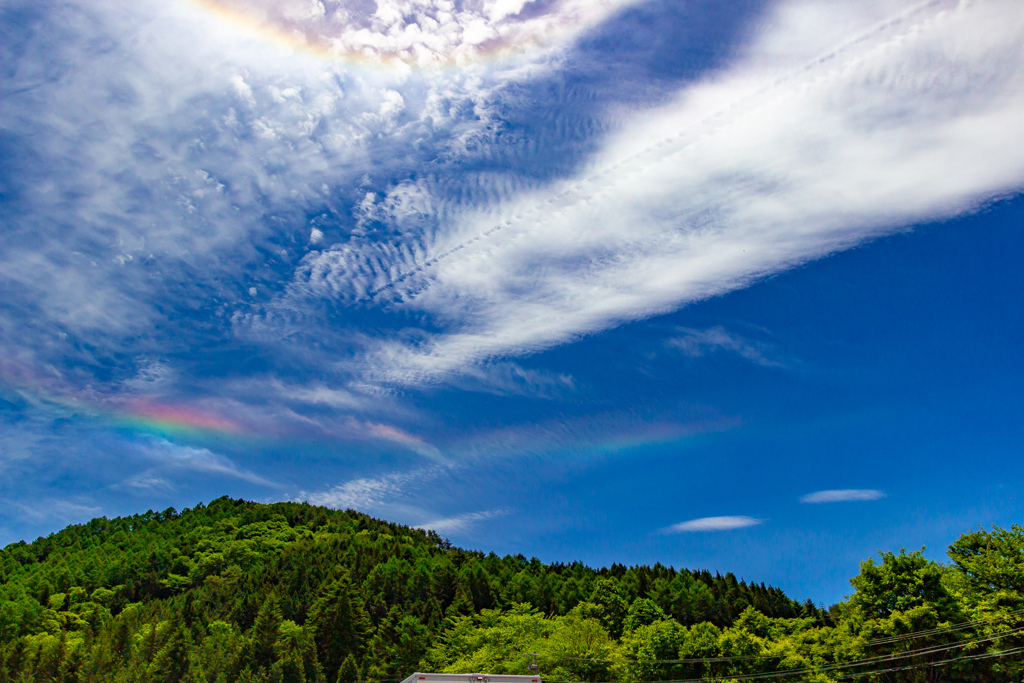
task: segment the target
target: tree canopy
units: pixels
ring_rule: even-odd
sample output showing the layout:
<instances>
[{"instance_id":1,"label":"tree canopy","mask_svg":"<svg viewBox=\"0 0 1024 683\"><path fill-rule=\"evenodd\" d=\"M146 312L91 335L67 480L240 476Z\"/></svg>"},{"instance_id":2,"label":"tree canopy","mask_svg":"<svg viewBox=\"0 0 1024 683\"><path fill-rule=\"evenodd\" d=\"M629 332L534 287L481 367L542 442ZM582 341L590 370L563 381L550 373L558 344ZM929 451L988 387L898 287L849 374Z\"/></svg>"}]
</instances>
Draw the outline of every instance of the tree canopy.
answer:
<instances>
[{"instance_id":1,"label":"tree canopy","mask_svg":"<svg viewBox=\"0 0 1024 683\"><path fill-rule=\"evenodd\" d=\"M1019 657L1003 656L1024 645L1016 634L1024 585L1024 528L980 530L964 534L949 547L950 565L939 565L919 552L885 552L861 564L850 598L828 610L792 599L776 588L702 570L679 570L661 565L590 568L579 563L547 564L518 555L504 557L456 548L436 534L378 520L359 513L291 503L265 505L224 498L179 513L173 509L77 525L31 543L15 543L0 551L0 681L135 681L348 683L399 680L416 670L528 674L526 653L537 653L542 675L548 680L640 682L792 673L788 680L834 681L851 676L890 681L1020 681Z\"/></svg>"}]
</instances>

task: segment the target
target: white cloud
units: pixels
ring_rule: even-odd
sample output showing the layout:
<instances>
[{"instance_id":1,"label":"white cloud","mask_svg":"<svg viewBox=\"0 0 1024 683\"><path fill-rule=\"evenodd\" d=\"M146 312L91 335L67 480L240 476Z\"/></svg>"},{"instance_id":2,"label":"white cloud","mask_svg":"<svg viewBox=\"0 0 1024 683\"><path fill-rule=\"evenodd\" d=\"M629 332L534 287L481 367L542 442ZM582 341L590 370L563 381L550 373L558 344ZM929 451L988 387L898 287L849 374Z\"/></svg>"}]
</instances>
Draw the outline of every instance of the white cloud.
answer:
<instances>
[{"instance_id":1,"label":"white cloud","mask_svg":"<svg viewBox=\"0 0 1024 683\"><path fill-rule=\"evenodd\" d=\"M129 488L141 492L152 493L156 492L167 493L175 490L175 486L171 482L164 478L153 475L152 471L146 472L132 476L118 483L116 488Z\"/></svg>"},{"instance_id":2,"label":"white cloud","mask_svg":"<svg viewBox=\"0 0 1024 683\"><path fill-rule=\"evenodd\" d=\"M273 379L266 383L275 389L280 397L286 400L315 405L351 410L364 408L367 404L366 398L345 389L329 387L319 382L314 382L307 385L299 385L285 384L279 380Z\"/></svg>"},{"instance_id":3,"label":"white cloud","mask_svg":"<svg viewBox=\"0 0 1024 683\"><path fill-rule=\"evenodd\" d=\"M428 467L412 471L391 473L372 478L357 478L331 488L317 492L301 492L295 500L341 509L354 509L362 511L372 511L384 508L401 507L409 489L436 478L441 470L436 467Z\"/></svg>"},{"instance_id":4,"label":"white cloud","mask_svg":"<svg viewBox=\"0 0 1024 683\"><path fill-rule=\"evenodd\" d=\"M144 362L133 377L123 382L124 388L131 392L153 392L169 384L173 381L175 374L174 370L166 362L160 361Z\"/></svg>"},{"instance_id":5,"label":"white cloud","mask_svg":"<svg viewBox=\"0 0 1024 683\"><path fill-rule=\"evenodd\" d=\"M885 493L879 490L869 489L844 489L840 490L824 490L815 492L805 495L801 498L801 503L826 503L856 501L871 501L880 499L886 497Z\"/></svg>"},{"instance_id":6,"label":"white cloud","mask_svg":"<svg viewBox=\"0 0 1024 683\"><path fill-rule=\"evenodd\" d=\"M562 40L592 25L633 0L555 0L541 3L534 0L467 0L456 3L445 0L377 0L365 3L323 3L317 0L212 0L219 10L277 35L279 40L340 57L356 57L373 62L401 62L425 67L451 63L466 64L492 53L513 53L523 48ZM525 5L543 5L541 11L523 12Z\"/></svg>"},{"instance_id":7,"label":"white cloud","mask_svg":"<svg viewBox=\"0 0 1024 683\"><path fill-rule=\"evenodd\" d=\"M523 368L505 359L675 308L921 220L957 214L1024 183L1024 17L1013 2L934 3L863 32L897 2L783 2L731 65L681 89L674 101L616 128L599 105L589 110L577 150L599 147L569 179L537 180L534 157L512 155L487 172L468 169L502 151L544 144L503 126L502 115L520 105L518 86L547 78L558 85L559 59L550 55L476 69L431 72L356 69L268 44L185 3L94 1L48 15L5 81L4 132L17 152L18 212L0 237L0 286L18 295L0 307L3 354L41 368L80 361L62 396L97 395L96 367L124 370L117 391L158 392L188 372L142 359L137 377L122 359L179 357L189 349L224 349L236 334L319 378L309 386L283 385L276 399L230 380L201 387L206 394L235 393L235 413L332 429L331 420L341 436L389 441L440 460L438 448L397 427L345 414L380 409L387 390L441 380L495 393L554 395L574 389L572 378ZM427 60L477 54L490 31L509 44L579 33L623 3L486 1L463 3L448 19L440 2L397 0L373 5L380 12L341 23L355 47L383 54L422 46ZM683 352L724 349L764 363L760 348L714 329L684 331ZM368 307L419 330L381 333L341 329ZM297 0L279 7L288 22L324 22L340 5ZM259 479L217 455L198 453L164 458L188 467ZM84 44L110 47L84 57Z\"/></svg>"},{"instance_id":8,"label":"white cloud","mask_svg":"<svg viewBox=\"0 0 1024 683\"><path fill-rule=\"evenodd\" d=\"M763 520L745 516L718 516L690 520L675 524L663 529L663 533L670 534L689 532L706 532L731 530L755 526L763 524Z\"/></svg>"},{"instance_id":9,"label":"white cloud","mask_svg":"<svg viewBox=\"0 0 1024 683\"><path fill-rule=\"evenodd\" d=\"M340 251L314 255L297 283L313 295L372 302L445 320L448 330L410 344L389 338L370 345L363 363L368 379L405 384L431 382L492 358L537 351L630 320L647 317L744 286L761 277L921 222L969 211L988 200L1021 188L1024 174L1024 16L1013 1L932 3L881 22L806 61L806 49L779 55L778 44L821 45L818 24L781 19L769 25L762 44L730 68L683 90L674 103L643 116L609 141L581 175L541 190L518 192L512 200L448 217L424 254L374 247L346 251L339 269Z\"/></svg>"},{"instance_id":10,"label":"white cloud","mask_svg":"<svg viewBox=\"0 0 1024 683\"><path fill-rule=\"evenodd\" d=\"M766 345L757 343L731 332L720 326L716 326L703 330L684 328L679 328L678 335L666 340L666 345L677 349L687 356L693 358L699 358L718 350L732 352L753 363L765 366L780 366L781 363L768 357L766 353Z\"/></svg>"},{"instance_id":11,"label":"white cloud","mask_svg":"<svg viewBox=\"0 0 1024 683\"><path fill-rule=\"evenodd\" d=\"M31 503L12 503L20 511L23 518L38 522L54 520L67 524L72 523L82 523L99 516L103 510L99 507L94 505L76 503L66 499L41 498Z\"/></svg>"},{"instance_id":12,"label":"white cloud","mask_svg":"<svg viewBox=\"0 0 1024 683\"><path fill-rule=\"evenodd\" d=\"M576 382L570 375L526 368L514 363L505 361L466 367L461 374L450 377L450 384L464 390L476 391L501 395L519 395L553 399L572 392L576 389Z\"/></svg>"},{"instance_id":13,"label":"white cloud","mask_svg":"<svg viewBox=\"0 0 1024 683\"><path fill-rule=\"evenodd\" d=\"M135 486L140 482L148 482L155 485L156 473L178 470L220 475L235 478L255 484L276 488L278 485L252 472L240 468L228 459L207 449L175 444L164 439L153 439L142 448L142 454L158 463L157 467L124 481L124 485Z\"/></svg>"},{"instance_id":14,"label":"white cloud","mask_svg":"<svg viewBox=\"0 0 1024 683\"><path fill-rule=\"evenodd\" d=\"M503 509L465 513L428 522L417 526L416 528L435 531L439 534L464 534L477 524L484 521L507 515L509 510Z\"/></svg>"}]
</instances>

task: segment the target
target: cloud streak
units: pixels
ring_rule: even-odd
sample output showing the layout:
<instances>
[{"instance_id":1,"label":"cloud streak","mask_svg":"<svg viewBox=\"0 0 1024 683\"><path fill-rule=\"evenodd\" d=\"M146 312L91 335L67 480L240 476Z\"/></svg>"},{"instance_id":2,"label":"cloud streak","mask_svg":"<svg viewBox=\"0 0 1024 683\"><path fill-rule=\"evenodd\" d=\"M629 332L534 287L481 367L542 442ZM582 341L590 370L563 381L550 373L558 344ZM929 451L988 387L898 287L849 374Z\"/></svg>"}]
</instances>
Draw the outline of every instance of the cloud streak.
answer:
<instances>
[{"instance_id":1,"label":"cloud streak","mask_svg":"<svg viewBox=\"0 0 1024 683\"><path fill-rule=\"evenodd\" d=\"M466 533L479 523L507 515L509 511L505 509L497 509L459 514L418 525L416 528L435 531L439 534L449 534L456 535Z\"/></svg>"},{"instance_id":2,"label":"cloud streak","mask_svg":"<svg viewBox=\"0 0 1024 683\"><path fill-rule=\"evenodd\" d=\"M666 534L673 534L697 532L704 532L725 531L757 526L763 524L765 520L744 516L716 516L689 520L672 525L663 529L662 532Z\"/></svg>"},{"instance_id":3,"label":"cloud streak","mask_svg":"<svg viewBox=\"0 0 1024 683\"><path fill-rule=\"evenodd\" d=\"M716 326L705 330L682 328L678 330L679 334L667 340L665 345L677 349L690 358L701 358L716 351L725 351L734 353L755 364L770 367L777 367L783 365L766 355L765 345L755 343L720 326Z\"/></svg>"},{"instance_id":4,"label":"cloud streak","mask_svg":"<svg viewBox=\"0 0 1024 683\"><path fill-rule=\"evenodd\" d=\"M214 453L208 449L179 445L163 439L154 439L141 449L147 458L157 461L157 466L124 482L128 486L135 488L167 488L167 483L155 475L159 473L168 474L175 471L181 471L224 476L271 488L279 488L278 484L247 470L240 468L227 458Z\"/></svg>"},{"instance_id":5,"label":"cloud streak","mask_svg":"<svg viewBox=\"0 0 1024 683\"><path fill-rule=\"evenodd\" d=\"M387 507L400 507L408 496L410 489L436 478L442 471L437 465L411 471L390 473L374 477L359 477L330 488L316 492L301 492L295 500L341 509L353 509L365 512Z\"/></svg>"},{"instance_id":6,"label":"cloud streak","mask_svg":"<svg viewBox=\"0 0 1024 683\"><path fill-rule=\"evenodd\" d=\"M885 493L879 490L871 489L842 489L840 490L823 490L807 494L801 497L801 502L814 504L859 501L872 501L881 499L886 497Z\"/></svg>"}]
</instances>

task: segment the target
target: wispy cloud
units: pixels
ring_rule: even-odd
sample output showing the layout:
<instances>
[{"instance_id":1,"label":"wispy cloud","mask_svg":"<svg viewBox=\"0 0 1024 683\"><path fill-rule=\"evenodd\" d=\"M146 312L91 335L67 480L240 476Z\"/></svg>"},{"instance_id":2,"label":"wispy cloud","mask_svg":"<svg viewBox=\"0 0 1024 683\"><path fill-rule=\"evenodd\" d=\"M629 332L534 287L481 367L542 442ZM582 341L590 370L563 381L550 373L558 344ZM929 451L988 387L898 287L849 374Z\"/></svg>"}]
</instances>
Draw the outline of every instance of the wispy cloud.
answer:
<instances>
[{"instance_id":1,"label":"wispy cloud","mask_svg":"<svg viewBox=\"0 0 1024 683\"><path fill-rule=\"evenodd\" d=\"M733 353L755 364L770 367L777 367L783 365L778 361L770 358L767 344L755 342L737 334L728 331L721 325L702 330L686 328L679 328L677 335L666 340L665 344L680 351L687 356L693 358L700 358L716 351L724 351Z\"/></svg>"},{"instance_id":2,"label":"wispy cloud","mask_svg":"<svg viewBox=\"0 0 1024 683\"><path fill-rule=\"evenodd\" d=\"M442 72L354 68L342 61L314 59L215 20L195 4L69 0L59 12L40 12L25 39L3 44L4 158L0 174L8 200L0 204L0 374L22 373L74 405L83 397L116 406L161 395L184 397L262 435L327 435L369 442L380 450L409 449L438 461L445 456L395 407L416 390L436 384L503 395L559 397L577 388L572 376L525 367L509 359L685 305L917 222L961 213L1020 187L1024 173L1024 15L1012 0L969 3L844 0L773 3L762 24L693 81L657 79L658 98L608 97L637 89L631 78L608 79L593 87L571 68L579 53L542 50L506 62ZM530 2L463 2L451 34L439 35L423 12L394 13L400 2L379 2L386 13L347 37L383 55L420 46L441 61L479 45L538 40L582 31L624 3L577 0ZM151 441L143 454L153 466L122 485L156 491L190 473L216 474L270 487L275 484L208 449ZM492 454L599 442L587 425L544 425L503 441L505 424L469 446ZM400 477L358 477L308 495L311 501L345 507L381 506L415 484ZM4 475L31 462L69 462L51 427L32 427L34 437L1 438ZM725 329L683 330L676 346L684 353L729 352L765 365L774 359L764 348ZM297 4L262 2L282 21L309 26L325 18L294 13ZM416 522L439 516L415 509ZM387 33L402 25L419 34ZM910 8L885 20L894 5Z\"/></svg>"},{"instance_id":3,"label":"wispy cloud","mask_svg":"<svg viewBox=\"0 0 1024 683\"><path fill-rule=\"evenodd\" d=\"M160 27L125 60L123 45L94 58L94 67L36 83L27 69L14 75L9 87L34 96L12 100L9 132L26 146L18 174L25 183L0 256L0 279L24 296L0 312L0 327L21 330L8 353L31 348L41 364L90 351L82 366L142 353L141 372L124 372L127 390L148 390L176 372L160 358L191 337L192 347L250 340L301 367L338 373L337 381L293 389L289 400L344 413L367 407L353 387L463 381L485 391L543 395L569 389L569 381L501 362L746 285L751 281L919 221L959 213L1021 185L1024 159L1022 23L1014 3L927 3L887 17L893 2L778 3L728 66L684 86L661 107L625 117L574 101L543 104L574 114L554 121L574 126L567 172L553 177L543 150L526 153L509 115L529 118L537 106L509 83L560 82L558 55L540 52L492 69L455 71L440 79L399 69L364 77L332 63L311 63L253 41L251 33L210 30L208 16L147 3L127 11L100 2L88 11L97 21L54 23L17 58L26 63L60 49L66 63L83 63L72 46L104 42L94 35L135 35L160 15ZM520 14L515 3L466 5L460 31L482 16L500 43L502 25L559 26L575 33L624 4L561 1ZM687 331L679 342L687 353L726 349L758 363L772 364L764 350L714 328ZM338 309L394 313L396 328L348 329ZM383 26L421 23L411 15L386 11L368 31L383 54L397 48ZM409 314L427 322L415 335L405 333ZM299 23L327 21L315 12Z\"/></svg>"},{"instance_id":4,"label":"wispy cloud","mask_svg":"<svg viewBox=\"0 0 1024 683\"><path fill-rule=\"evenodd\" d=\"M763 524L764 520L745 516L716 516L689 520L672 525L663 529L662 533L671 534L694 532L704 532L734 530Z\"/></svg>"},{"instance_id":5,"label":"wispy cloud","mask_svg":"<svg viewBox=\"0 0 1024 683\"><path fill-rule=\"evenodd\" d=\"M116 485L117 488L128 488L139 492L152 493L168 493L174 491L176 488L172 482L165 478L155 476L152 470L151 470L129 477L123 480Z\"/></svg>"},{"instance_id":6,"label":"wispy cloud","mask_svg":"<svg viewBox=\"0 0 1024 683\"><path fill-rule=\"evenodd\" d=\"M101 515L102 509L97 505L76 503L66 499L43 498L31 503L13 503L23 517L34 522L40 522L57 521L63 523L81 523Z\"/></svg>"},{"instance_id":7,"label":"wispy cloud","mask_svg":"<svg viewBox=\"0 0 1024 683\"><path fill-rule=\"evenodd\" d=\"M393 425L371 422L359 422L360 427L370 437L400 444L423 456L439 462L444 462L445 458L439 449L421 438L407 432Z\"/></svg>"},{"instance_id":8,"label":"wispy cloud","mask_svg":"<svg viewBox=\"0 0 1024 683\"><path fill-rule=\"evenodd\" d=\"M279 488L278 484L247 470L240 468L229 459L204 448L176 444L164 439L152 439L140 448L142 454L149 459L156 461L157 465L141 475L134 476L124 481L124 485L136 488L143 486L158 486L162 478L155 475L159 473L167 474L177 471L195 472L225 476L268 487Z\"/></svg>"},{"instance_id":9,"label":"wispy cloud","mask_svg":"<svg viewBox=\"0 0 1024 683\"><path fill-rule=\"evenodd\" d=\"M452 385L465 390L477 391L499 395L519 395L551 399L563 396L574 391L577 387L574 378L566 374L526 368L511 362L495 362L482 365L468 367L460 374L455 375L449 380Z\"/></svg>"},{"instance_id":10,"label":"wispy cloud","mask_svg":"<svg viewBox=\"0 0 1024 683\"><path fill-rule=\"evenodd\" d=\"M350 292L351 298L429 314L450 322L447 330L410 343L383 338L366 349L365 372L376 381L409 384L431 382L492 358L537 351L630 320L646 317L744 286L762 277L922 221L961 213L1019 186L1024 169L1023 91L1022 19L1011 3L939 3L916 7L842 39L817 56L796 49L779 56L780 43L820 47L819 27L782 16L761 44L727 70L683 90L674 103L645 115L609 140L580 175L444 221L426 253L337 250L310 256L296 286L313 297Z\"/></svg>"},{"instance_id":11,"label":"wispy cloud","mask_svg":"<svg viewBox=\"0 0 1024 683\"><path fill-rule=\"evenodd\" d=\"M824 490L815 492L805 495L800 499L802 503L827 503L857 501L871 501L880 499L886 497L885 493L879 490L871 489L843 489L839 490Z\"/></svg>"},{"instance_id":12,"label":"wispy cloud","mask_svg":"<svg viewBox=\"0 0 1024 683\"><path fill-rule=\"evenodd\" d=\"M410 485L422 484L436 478L441 471L440 467L432 466L411 471L390 473L374 477L359 477L330 488L316 492L300 492L295 500L341 509L353 509L363 511L371 511L384 507L396 506L405 496Z\"/></svg>"},{"instance_id":13,"label":"wispy cloud","mask_svg":"<svg viewBox=\"0 0 1024 683\"><path fill-rule=\"evenodd\" d=\"M416 528L427 530L432 530L440 534L464 534L478 523L507 515L510 512L506 509L491 510L465 513L428 522L417 526Z\"/></svg>"}]
</instances>

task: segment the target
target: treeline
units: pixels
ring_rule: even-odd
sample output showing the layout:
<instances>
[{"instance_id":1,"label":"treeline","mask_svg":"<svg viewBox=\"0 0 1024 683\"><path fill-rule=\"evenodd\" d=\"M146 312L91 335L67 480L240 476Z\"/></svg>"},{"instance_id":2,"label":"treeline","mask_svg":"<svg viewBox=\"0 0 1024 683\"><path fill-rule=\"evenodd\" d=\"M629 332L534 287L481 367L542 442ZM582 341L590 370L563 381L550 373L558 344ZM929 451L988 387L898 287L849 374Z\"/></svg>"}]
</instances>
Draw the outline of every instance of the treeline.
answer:
<instances>
[{"instance_id":1,"label":"treeline","mask_svg":"<svg viewBox=\"0 0 1024 683\"><path fill-rule=\"evenodd\" d=\"M659 565L592 569L579 564L545 564L521 555L501 557L456 548L435 534L373 519L366 515L292 503L262 505L225 498L178 513L174 509L74 526L30 544L15 543L0 551L0 681L139 681L344 683L399 680L416 670L460 672L527 673L525 653L535 653L545 679L580 681L643 681L756 676L791 671L791 680L832 681L854 676L887 681L1020 681L1022 638L1016 634L1024 589L1024 529L968 533L950 547L951 565L941 566L916 553L883 554L881 563L863 562L850 599L828 611L794 601L778 589L704 571L682 571Z\"/></svg>"}]
</instances>

